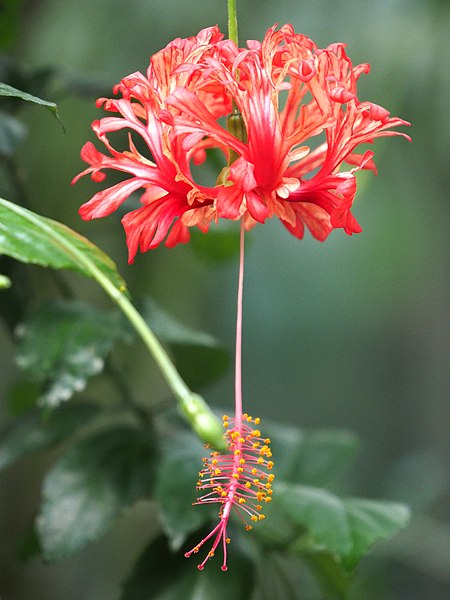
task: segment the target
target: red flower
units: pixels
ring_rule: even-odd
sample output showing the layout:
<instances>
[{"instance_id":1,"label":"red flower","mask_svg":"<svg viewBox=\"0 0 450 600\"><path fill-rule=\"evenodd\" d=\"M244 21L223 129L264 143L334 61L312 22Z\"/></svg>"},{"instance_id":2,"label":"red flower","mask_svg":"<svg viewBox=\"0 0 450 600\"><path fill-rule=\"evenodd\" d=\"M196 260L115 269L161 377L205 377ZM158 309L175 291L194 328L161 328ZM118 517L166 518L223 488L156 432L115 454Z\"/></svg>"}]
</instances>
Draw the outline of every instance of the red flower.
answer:
<instances>
[{"instance_id":1,"label":"red flower","mask_svg":"<svg viewBox=\"0 0 450 600\"><path fill-rule=\"evenodd\" d=\"M306 36L294 33L292 26L286 25L279 30L270 28L262 42L249 41L247 49L239 49L229 40L224 40L217 27L202 30L197 37L176 40L152 57L146 76L136 73L122 80L115 90L122 97L113 100L99 99L98 105L118 114L92 123L95 133L108 149L110 156L101 154L88 142L82 150L82 158L90 165L79 177L89 172L97 182L105 177L102 169L109 168L129 173L130 178L98 193L80 209L81 218L88 219L109 215L135 191L142 189L141 208L128 213L122 220L127 236L130 263L139 249L143 252L158 245L165 239L167 247L190 240L188 228L195 225L205 232L212 220L243 218L247 229L271 216L277 215L292 234L302 238L305 224L317 239L324 240L333 228L343 228L348 235L362 230L350 212L356 191L356 171L360 169L376 170L372 151L358 152L357 147L382 136L405 135L390 129L408 124L374 103L358 101L356 85L360 74L369 72L369 64L353 67L341 43L321 50ZM206 148L219 147L229 164L218 176L216 187L204 187L193 180L190 164L204 162ZM120 129L129 129L129 148L123 152L115 151L106 135ZM144 157L136 147L137 135L143 140L149 155ZM227 127L222 126L222 118L231 114Z\"/></svg>"},{"instance_id":2,"label":"red flower","mask_svg":"<svg viewBox=\"0 0 450 600\"><path fill-rule=\"evenodd\" d=\"M216 503L220 504L220 521L205 538L191 550L184 554L188 558L195 553L212 537L212 547L198 567L202 571L208 560L214 556L217 547L221 544L223 553L222 571L227 571L227 545L230 541L227 532L228 522L233 508L244 523L247 531L251 530L252 526L248 521L257 522L266 518L262 512L263 505L270 502L272 498L272 482L276 476L268 473L273 467L272 455L269 447L270 438L263 439L259 430L251 427L248 423L259 424L259 420L244 414L238 423L226 416L222 417L226 431L225 435L228 442L228 452L223 454L212 452L210 458L204 458L204 468L199 474L197 489L207 492L194 504L207 504Z\"/></svg>"}]
</instances>

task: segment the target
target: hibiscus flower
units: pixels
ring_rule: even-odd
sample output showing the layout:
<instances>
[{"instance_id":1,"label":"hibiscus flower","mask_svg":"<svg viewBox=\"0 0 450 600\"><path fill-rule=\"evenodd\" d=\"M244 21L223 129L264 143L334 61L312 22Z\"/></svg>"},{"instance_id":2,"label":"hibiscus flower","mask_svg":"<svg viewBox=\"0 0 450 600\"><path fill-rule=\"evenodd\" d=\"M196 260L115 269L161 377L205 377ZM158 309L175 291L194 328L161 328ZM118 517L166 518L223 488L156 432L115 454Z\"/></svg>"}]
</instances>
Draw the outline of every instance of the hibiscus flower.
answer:
<instances>
[{"instance_id":1,"label":"hibiscus flower","mask_svg":"<svg viewBox=\"0 0 450 600\"><path fill-rule=\"evenodd\" d=\"M217 26L203 30L195 37L175 40L152 57L146 75L135 73L123 79L114 89L119 99L98 99L97 105L115 114L94 122L92 128L109 153L102 154L88 141L80 155L90 166L73 180L89 173L95 181L104 181L104 169L120 170L131 177L99 192L79 210L85 220L109 215L139 189L141 207L126 214L122 219L131 263L138 250L144 252L164 242L169 247L189 240L189 227L196 226L205 233L211 222L221 219L243 220L246 230L276 215L297 238L303 238L305 225L316 239L324 240L334 228L342 228L349 235L362 231L351 211L356 192L356 172L361 169L376 171L372 150L361 150L360 146L382 136L407 135L391 129L409 123L391 115L386 109L371 102L360 101L357 96L357 79L371 69L368 64L353 66L345 51L345 44L335 44L321 50L306 36L295 33L291 24L277 30L275 26L268 30L262 42L249 41L246 48L238 48L231 40L224 40ZM195 182L190 165L204 162L208 148L216 148L223 153L226 165L217 175L216 185L208 187ZM128 130L128 148L117 152L107 135L122 129Z\"/></svg>"}]
</instances>

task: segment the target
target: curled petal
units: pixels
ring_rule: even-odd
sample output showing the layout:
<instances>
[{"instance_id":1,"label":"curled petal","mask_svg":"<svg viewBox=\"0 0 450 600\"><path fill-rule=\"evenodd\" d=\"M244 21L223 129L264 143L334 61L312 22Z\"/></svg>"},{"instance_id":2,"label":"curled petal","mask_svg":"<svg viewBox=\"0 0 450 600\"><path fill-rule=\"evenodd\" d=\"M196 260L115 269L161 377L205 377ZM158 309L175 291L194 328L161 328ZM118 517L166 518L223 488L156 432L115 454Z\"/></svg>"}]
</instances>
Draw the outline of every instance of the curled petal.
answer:
<instances>
[{"instance_id":1,"label":"curled petal","mask_svg":"<svg viewBox=\"0 0 450 600\"><path fill-rule=\"evenodd\" d=\"M106 216L115 211L133 192L142 187L147 182L134 178L119 183L111 187L101 191L94 195L92 199L80 207L79 214L83 220L89 220Z\"/></svg>"},{"instance_id":2,"label":"curled petal","mask_svg":"<svg viewBox=\"0 0 450 600\"><path fill-rule=\"evenodd\" d=\"M299 78L302 82L306 83L312 79L316 74L316 70L313 58L306 59L300 60L298 68L298 74Z\"/></svg>"},{"instance_id":3,"label":"curled petal","mask_svg":"<svg viewBox=\"0 0 450 600\"><path fill-rule=\"evenodd\" d=\"M264 224L265 219L270 216L270 212L268 208L259 195L254 192L250 191L245 194L245 198L246 204L248 211L254 220Z\"/></svg>"},{"instance_id":4,"label":"curled petal","mask_svg":"<svg viewBox=\"0 0 450 600\"><path fill-rule=\"evenodd\" d=\"M331 99L342 104L346 103L356 98L355 94L351 92L343 87L336 87L331 90L329 95Z\"/></svg>"}]
</instances>

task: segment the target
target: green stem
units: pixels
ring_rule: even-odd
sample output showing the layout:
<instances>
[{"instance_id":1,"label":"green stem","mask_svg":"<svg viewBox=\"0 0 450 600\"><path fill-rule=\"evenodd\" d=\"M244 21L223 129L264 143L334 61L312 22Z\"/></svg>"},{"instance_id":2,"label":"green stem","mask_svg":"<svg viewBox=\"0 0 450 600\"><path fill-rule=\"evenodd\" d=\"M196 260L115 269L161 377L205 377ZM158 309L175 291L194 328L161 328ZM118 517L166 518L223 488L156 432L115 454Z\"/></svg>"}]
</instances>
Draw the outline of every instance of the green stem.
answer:
<instances>
[{"instance_id":1,"label":"green stem","mask_svg":"<svg viewBox=\"0 0 450 600\"><path fill-rule=\"evenodd\" d=\"M219 450L225 448L222 428L217 419L201 396L191 391L183 380L163 347L140 314L132 304L124 293L118 289L102 271L85 258L84 254L73 248L73 252L77 258L91 273L94 279L102 286L105 291L124 313L139 335L161 371L169 387L177 398L180 410L202 441L209 443Z\"/></svg>"},{"instance_id":2,"label":"green stem","mask_svg":"<svg viewBox=\"0 0 450 600\"><path fill-rule=\"evenodd\" d=\"M237 19L236 0L227 0L228 4L228 36L230 40L232 40L238 47L238 26Z\"/></svg>"},{"instance_id":3,"label":"green stem","mask_svg":"<svg viewBox=\"0 0 450 600\"><path fill-rule=\"evenodd\" d=\"M190 390L178 372L164 348L126 295L125 290L119 289L101 270L84 252L69 242L39 216L24 208L2 199L2 203L15 213L25 218L36 226L51 240L56 241L58 245L95 280L124 313L142 340L160 369L169 387L177 398L180 411L184 416L201 440L212 445L218 450L224 450L226 446L223 436L222 426L202 397Z\"/></svg>"}]
</instances>

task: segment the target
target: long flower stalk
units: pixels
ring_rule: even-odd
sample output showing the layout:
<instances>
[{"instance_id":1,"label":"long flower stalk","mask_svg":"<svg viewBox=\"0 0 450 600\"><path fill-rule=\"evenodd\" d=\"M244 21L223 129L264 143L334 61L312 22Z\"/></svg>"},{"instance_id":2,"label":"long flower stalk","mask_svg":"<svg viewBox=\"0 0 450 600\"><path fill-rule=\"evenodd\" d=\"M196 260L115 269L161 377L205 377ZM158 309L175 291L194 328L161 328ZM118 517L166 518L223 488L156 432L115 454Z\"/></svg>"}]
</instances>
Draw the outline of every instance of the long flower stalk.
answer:
<instances>
[{"instance_id":1,"label":"long flower stalk","mask_svg":"<svg viewBox=\"0 0 450 600\"><path fill-rule=\"evenodd\" d=\"M237 306L236 327L235 356L235 427L240 428L242 420L242 330L243 308L244 263L245 247L245 229L241 222L240 237L240 255L238 281Z\"/></svg>"},{"instance_id":2,"label":"long flower stalk","mask_svg":"<svg viewBox=\"0 0 450 600\"><path fill-rule=\"evenodd\" d=\"M235 407L233 420L225 415L223 421L228 449L223 455L214 450L208 458L204 458L204 468L200 472L196 490L207 492L194 503L205 504L216 503L220 504L219 522L202 541L184 555L188 558L197 553L208 540L213 539L212 546L198 567L202 571L208 560L214 556L218 545L222 546L223 555L222 570L227 571L227 546L230 542L228 535L228 524L232 509L236 511L247 531L252 529L250 522L257 522L266 518L262 512L263 504L271 502L274 475L268 473L273 467L272 455L269 447L270 439L261 437L261 432L251 426L260 424L259 418L253 418L243 412L242 387L242 341L245 229L241 223L237 302L235 360Z\"/></svg>"}]
</instances>

